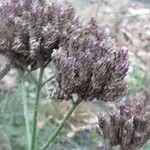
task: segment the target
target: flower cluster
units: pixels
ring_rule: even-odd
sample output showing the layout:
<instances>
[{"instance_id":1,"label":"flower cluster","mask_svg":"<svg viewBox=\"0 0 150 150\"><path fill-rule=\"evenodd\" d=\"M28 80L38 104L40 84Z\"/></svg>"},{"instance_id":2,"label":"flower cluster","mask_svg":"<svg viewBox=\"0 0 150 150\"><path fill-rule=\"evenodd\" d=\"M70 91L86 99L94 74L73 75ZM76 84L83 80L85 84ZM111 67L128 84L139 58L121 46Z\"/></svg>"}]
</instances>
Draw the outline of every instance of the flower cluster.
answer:
<instances>
[{"instance_id":1,"label":"flower cluster","mask_svg":"<svg viewBox=\"0 0 150 150\"><path fill-rule=\"evenodd\" d=\"M57 90L51 94L58 99L66 97L67 99L71 98L73 94L77 94L80 99L85 100L92 100L94 99L106 101L112 101L124 94L126 87L126 83L124 79L128 70L128 50L124 47L117 49L114 48L114 45L110 36L109 29L97 25L97 21L92 18L87 24L82 25L79 23L75 23L74 27L68 36L63 42L60 48L55 50L52 54L52 58L56 71L55 70L56 75L56 79L58 84L57 86Z\"/></svg>"},{"instance_id":2,"label":"flower cluster","mask_svg":"<svg viewBox=\"0 0 150 150\"><path fill-rule=\"evenodd\" d=\"M107 142L112 146L120 145L120 148L123 150L132 150L140 148L144 144L146 143L149 138L150 134L148 127L148 120L143 110L144 106L141 102L134 101L134 103L132 104L122 104L118 107L114 106L115 105L110 105L108 113L110 114L99 117L99 125L101 132L102 130L102 135Z\"/></svg>"},{"instance_id":3,"label":"flower cluster","mask_svg":"<svg viewBox=\"0 0 150 150\"><path fill-rule=\"evenodd\" d=\"M64 39L71 29L72 24L74 24L75 20L75 15L73 7L69 4L63 7L58 5L58 3L53 3L49 4L44 0L38 0L34 1L30 0L8 0L3 3L0 7L0 54L7 56L10 60L12 64L13 63L17 66L21 67L21 64L28 67L29 65L33 69L45 64L51 60L51 54L53 50L58 48L61 42L61 39Z\"/></svg>"}]
</instances>

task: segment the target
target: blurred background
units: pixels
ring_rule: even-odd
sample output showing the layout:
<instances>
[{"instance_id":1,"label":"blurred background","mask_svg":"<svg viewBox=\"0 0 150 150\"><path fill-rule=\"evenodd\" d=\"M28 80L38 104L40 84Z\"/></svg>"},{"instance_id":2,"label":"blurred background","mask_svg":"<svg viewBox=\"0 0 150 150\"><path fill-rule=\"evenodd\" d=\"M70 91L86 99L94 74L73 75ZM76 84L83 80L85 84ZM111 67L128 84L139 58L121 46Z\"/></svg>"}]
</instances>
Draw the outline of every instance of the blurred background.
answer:
<instances>
[{"instance_id":1,"label":"blurred background","mask_svg":"<svg viewBox=\"0 0 150 150\"><path fill-rule=\"evenodd\" d=\"M58 2L62 3L70 1L76 9L77 14L83 21L87 21L94 16L100 25L104 25L110 28L111 34L118 46L125 46L129 48L130 62L130 69L127 78L129 86L127 95L123 99L132 100L135 96L139 98L149 100L150 98L150 49L150 0L71 0L58 0ZM27 150L27 145L23 105L21 98L22 85L20 83L20 78L18 72L15 70L11 70L7 76L0 80L0 150ZM99 107L103 104L92 102L88 102L78 107L57 139L51 149L60 150L100 150L102 147L101 138L95 132L85 131L76 132L79 128L97 124L97 115L100 115L103 110ZM42 145L60 122L64 114L68 109L70 105L69 102L60 102L62 103L52 102L47 96L49 92L48 85L42 90L42 96L40 103L38 122L38 133L39 137L38 141L38 145ZM35 97L35 86L30 79L25 82L26 89L25 87L24 92L28 101L29 120L32 121L32 113L33 101ZM0 55L0 68L6 64L6 59ZM150 143L148 143L141 149L146 150L150 150ZM46 70L45 77L49 76L51 70ZM38 70L33 73L36 77ZM1 2L5 0L0 0Z\"/></svg>"}]
</instances>

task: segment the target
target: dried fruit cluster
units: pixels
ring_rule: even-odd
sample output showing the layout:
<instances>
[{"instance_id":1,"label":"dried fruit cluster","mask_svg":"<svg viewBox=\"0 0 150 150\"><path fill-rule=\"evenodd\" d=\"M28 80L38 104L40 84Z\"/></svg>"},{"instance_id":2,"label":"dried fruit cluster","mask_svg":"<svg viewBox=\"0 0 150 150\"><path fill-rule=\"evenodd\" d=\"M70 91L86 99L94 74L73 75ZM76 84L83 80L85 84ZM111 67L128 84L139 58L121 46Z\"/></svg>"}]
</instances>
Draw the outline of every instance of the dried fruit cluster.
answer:
<instances>
[{"instance_id":1,"label":"dried fruit cluster","mask_svg":"<svg viewBox=\"0 0 150 150\"><path fill-rule=\"evenodd\" d=\"M51 54L54 48L57 49L62 39L64 39L68 33L75 21L74 10L71 5L67 5L63 7L59 6L59 4L55 3L47 4L45 0L38 0L34 1L30 0L9 0L5 2L0 6L0 53L8 57L12 63L20 67L21 64L28 67L29 65L33 69L45 64L51 60Z\"/></svg>"},{"instance_id":2,"label":"dried fruit cluster","mask_svg":"<svg viewBox=\"0 0 150 150\"><path fill-rule=\"evenodd\" d=\"M120 148L123 150L133 150L138 149L146 143L149 138L150 134L149 130L148 119L146 114L143 110L144 106L141 102L138 102L134 101L133 104L123 104L119 106L121 107L116 107L113 105L112 104L109 106L108 115L104 116L99 118L99 126L102 131L102 132L104 139L106 139L111 146L121 145L120 146Z\"/></svg>"},{"instance_id":3,"label":"dried fruit cluster","mask_svg":"<svg viewBox=\"0 0 150 150\"><path fill-rule=\"evenodd\" d=\"M68 99L74 94L78 95L80 99L85 100L91 100L95 99L107 101L112 101L119 97L123 95L126 88L126 83L124 79L128 70L128 50L125 48L115 49L108 29L103 27L98 26L96 21L92 18L87 24L83 25L77 22L72 31L68 36L63 42L60 48L55 50L52 54L53 63L56 69L56 73L58 85L57 90L53 94L53 96L60 99L65 97Z\"/></svg>"}]
</instances>

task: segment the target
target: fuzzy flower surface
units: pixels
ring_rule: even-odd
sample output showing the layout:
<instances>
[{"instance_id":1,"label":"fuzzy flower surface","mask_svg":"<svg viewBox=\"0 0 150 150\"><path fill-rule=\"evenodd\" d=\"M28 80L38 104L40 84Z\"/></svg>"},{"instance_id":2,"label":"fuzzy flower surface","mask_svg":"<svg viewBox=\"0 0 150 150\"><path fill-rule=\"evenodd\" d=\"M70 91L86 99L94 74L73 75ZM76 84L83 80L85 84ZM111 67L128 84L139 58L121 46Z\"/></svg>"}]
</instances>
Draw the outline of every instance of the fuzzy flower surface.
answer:
<instances>
[{"instance_id":1,"label":"fuzzy flower surface","mask_svg":"<svg viewBox=\"0 0 150 150\"><path fill-rule=\"evenodd\" d=\"M57 90L53 92L52 96L56 97L56 99L67 97L65 98L69 99L73 94L77 94L80 99L85 100L92 100L94 99L106 101L112 101L119 97L124 95L126 87L126 82L124 79L127 73L129 64L128 63L128 50L124 47L115 50L108 28L98 26L96 21L92 18L87 24L82 25L77 22L72 31L68 36L63 42L60 48L55 50L52 54L52 58L55 69L56 78L57 82Z\"/></svg>"},{"instance_id":2,"label":"fuzzy flower surface","mask_svg":"<svg viewBox=\"0 0 150 150\"><path fill-rule=\"evenodd\" d=\"M108 114L101 117L99 117L99 127L102 132L102 137L103 135L104 139L108 141L108 142L111 146L110 147L119 145L121 149L122 150L136 150L138 149L146 143L149 138L150 135L148 121L149 123L149 120L146 113L144 111L144 107L143 103L138 101L135 101L131 104L122 104L118 107L112 104L110 104L108 110L109 108Z\"/></svg>"},{"instance_id":3,"label":"fuzzy flower surface","mask_svg":"<svg viewBox=\"0 0 150 150\"><path fill-rule=\"evenodd\" d=\"M71 28L71 26L75 20L75 15L73 7L71 5L61 6L57 3L48 3L44 0L34 0L36 1L28 0L8 0L1 4L0 9L0 54L7 56L10 60L10 62L15 64L15 66L21 66L20 64L28 67L29 66L34 69L38 68L38 66L46 63L51 60L51 54L54 49L58 49L60 42L61 44L61 39L65 38Z\"/></svg>"}]
</instances>

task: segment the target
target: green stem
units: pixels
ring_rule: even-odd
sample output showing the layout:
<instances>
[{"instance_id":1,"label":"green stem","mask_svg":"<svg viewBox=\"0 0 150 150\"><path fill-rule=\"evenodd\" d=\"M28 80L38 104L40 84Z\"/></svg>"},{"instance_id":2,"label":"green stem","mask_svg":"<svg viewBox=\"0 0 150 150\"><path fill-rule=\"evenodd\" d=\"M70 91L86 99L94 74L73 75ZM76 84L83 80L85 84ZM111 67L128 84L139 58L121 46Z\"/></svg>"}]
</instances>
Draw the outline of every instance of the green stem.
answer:
<instances>
[{"instance_id":1,"label":"green stem","mask_svg":"<svg viewBox=\"0 0 150 150\"><path fill-rule=\"evenodd\" d=\"M54 79L54 76L51 76L51 77L47 79L47 80L42 83L42 87L47 83L53 79Z\"/></svg>"},{"instance_id":2,"label":"green stem","mask_svg":"<svg viewBox=\"0 0 150 150\"><path fill-rule=\"evenodd\" d=\"M28 146L28 150L30 149L30 145L31 145L30 141L31 137L30 126L29 119L28 115L29 117L27 105L26 89L25 84L24 77L22 77L21 90L21 94L23 102L23 107L25 122L26 130L27 138Z\"/></svg>"},{"instance_id":3,"label":"green stem","mask_svg":"<svg viewBox=\"0 0 150 150\"><path fill-rule=\"evenodd\" d=\"M67 113L63 119L63 120L59 125L54 132L50 137L46 143L42 148L39 149L41 150L46 150L44 149L48 148L49 145L52 144L62 129L65 125L67 121L75 109L81 101L76 101L78 102L74 103Z\"/></svg>"},{"instance_id":4,"label":"green stem","mask_svg":"<svg viewBox=\"0 0 150 150\"><path fill-rule=\"evenodd\" d=\"M28 74L32 80L37 84L38 84L37 80L35 79L30 70L28 70L28 68L22 64L23 63L17 60L14 60L16 63L17 64L22 67L23 70L27 72L27 76Z\"/></svg>"},{"instance_id":5,"label":"green stem","mask_svg":"<svg viewBox=\"0 0 150 150\"><path fill-rule=\"evenodd\" d=\"M27 75L25 76L28 76L29 75L32 80L35 84L39 84L38 83L36 79L28 69L24 67L25 71L26 69Z\"/></svg>"},{"instance_id":6,"label":"green stem","mask_svg":"<svg viewBox=\"0 0 150 150\"><path fill-rule=\"evenodd\" d=\"M44 68L41 68L40 71L39 80L38 81L37 88L36 97L34 105L34 114L33 118L32 133L31 146L31 150L35 150L36 142L36 134L37 130L36 132L37 128L37 118L39 103L40 95L42 86L42 82L44 70Z\"/></svg>"}]
</instances>

